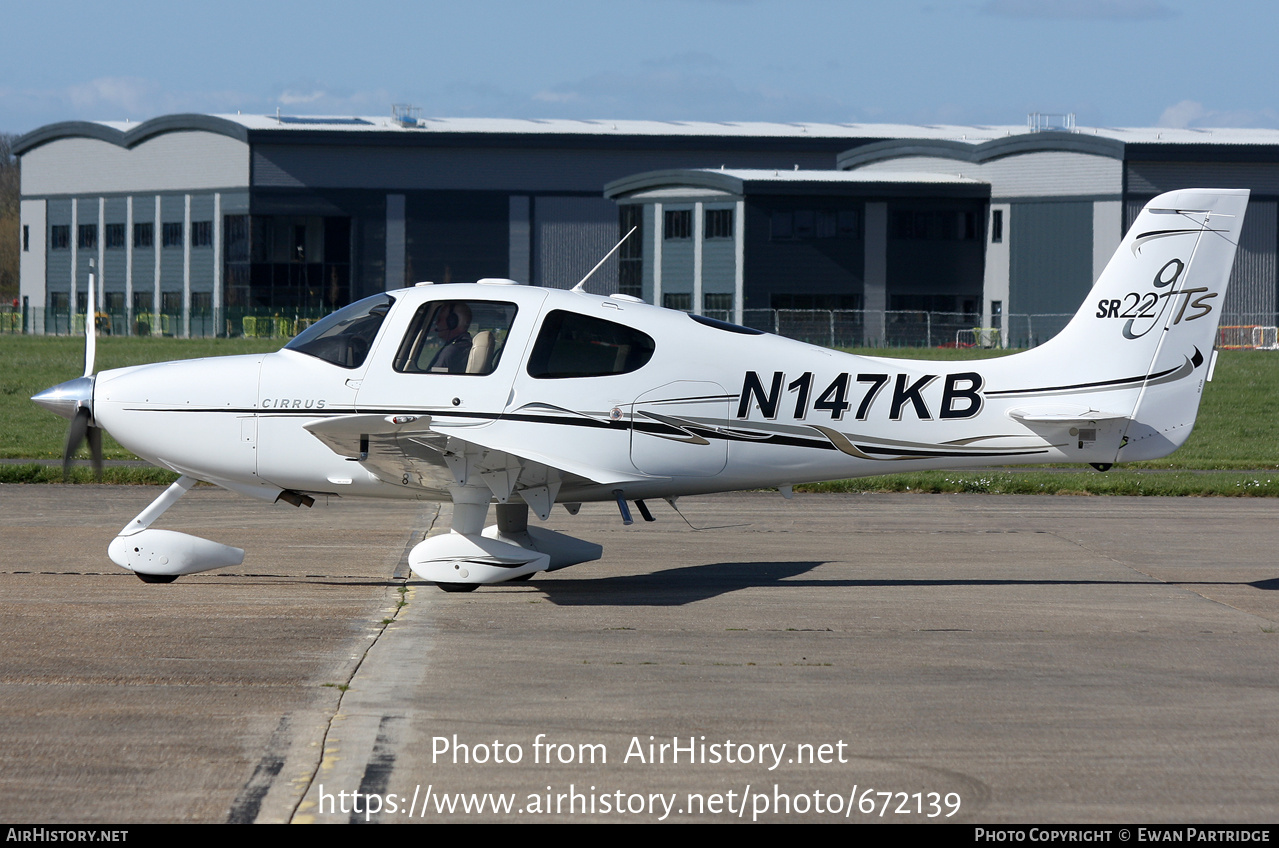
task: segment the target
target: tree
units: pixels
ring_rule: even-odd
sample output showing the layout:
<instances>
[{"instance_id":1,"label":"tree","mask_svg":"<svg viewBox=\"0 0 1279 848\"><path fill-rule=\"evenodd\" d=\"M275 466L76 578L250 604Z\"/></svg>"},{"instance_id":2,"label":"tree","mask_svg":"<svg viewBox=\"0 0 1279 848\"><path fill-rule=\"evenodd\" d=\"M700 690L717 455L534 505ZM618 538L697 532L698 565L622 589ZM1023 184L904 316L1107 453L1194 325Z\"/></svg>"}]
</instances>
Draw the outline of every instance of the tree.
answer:
<instances>
[{"instance_id":1,"label":"tree","mask_svg":"<svg viewBox=\"0 0 1279 848\"><path fill-rule=\"evenodd\" d=\"M12 145L18 136L0 133L0 303L9 303L19 295L20 217L20 191L19 162L12 152Z\"/></svg>"}]
</instances>

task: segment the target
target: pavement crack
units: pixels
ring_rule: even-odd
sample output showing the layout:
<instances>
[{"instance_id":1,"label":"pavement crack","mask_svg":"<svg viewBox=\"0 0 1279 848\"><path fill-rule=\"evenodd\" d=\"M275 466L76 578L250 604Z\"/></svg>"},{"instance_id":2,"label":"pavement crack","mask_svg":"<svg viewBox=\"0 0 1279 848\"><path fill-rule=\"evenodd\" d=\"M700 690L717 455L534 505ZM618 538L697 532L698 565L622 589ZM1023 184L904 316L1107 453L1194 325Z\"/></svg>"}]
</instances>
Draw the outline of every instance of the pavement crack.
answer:
<instances>
[{"instance_id":1,"label":"pavement crack","mask_svg":"<svg viewBox=\"0 0 1279 848\"><path fill-rule=\"evenodd\" d=\"M338 694L333 711L326 717L317 756L304 785L300 786L296 799L289 810L288 821L292 824L316 780L323 765L335 721L342 712L343 704L352 683L371 652L391 625L396 621L407 603L404 599L407 590L405 585L411 573L408 563L411 549L431 532L441 513L440 504L430 504L419 515L419 526L425 523L425 529L415 529L410 532L394 571L391 579L399 584L396 590L399 598L390 617L381 619L375 626L373 634L356 661L352 665L345 679L337 686Z\"/></svg>"}]
</instances>

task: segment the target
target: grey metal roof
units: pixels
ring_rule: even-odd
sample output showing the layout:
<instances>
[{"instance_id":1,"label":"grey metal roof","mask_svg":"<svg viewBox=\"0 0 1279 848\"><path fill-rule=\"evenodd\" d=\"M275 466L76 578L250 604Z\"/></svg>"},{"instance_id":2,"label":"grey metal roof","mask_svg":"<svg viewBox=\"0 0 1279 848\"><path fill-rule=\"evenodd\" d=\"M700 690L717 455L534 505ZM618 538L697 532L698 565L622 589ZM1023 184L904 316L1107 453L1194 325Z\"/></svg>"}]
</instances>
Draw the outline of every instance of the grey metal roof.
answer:
<instances>
[{"instance_id":1,"label":"grey metal roof","mask_svg":"<svg viewBox=\"0 0 1279 848\"><path fill-rule=\"evenodd\" d=\"M748 169L671 169L641 173L610 182L604 188L605 196L614 200L641 192L663 189L705 189L739 196L764 194L897 195L917 193L921 187L931 194L940 190L947 195L989 197L990 185L983 181L954 175L922 172L882 172L864 173L843 171Z\"/></svg>"},{"instance_id":2,"label":"grey metal roof","mask_svg":"<svg viewBox=\"0 0 1279 848\"><path fill-rule=\"evenodd\" d=\"M162 133L196 130L217 133L244 141L341 144L482 145L514 143L521 146L563 145L570 140L591 145L643 140L648 144L704 143L709 140L726 143L813 144L837 149L843 141L850 146L871 142L861 153L882 156L891 144L897 155L909 155L913 143L931 155L988 157L1042 149L1075 149L1101 155L1135 158L1192 158L1215 145L1254 151L1269 159L1279 150L1279 130L1249 129L1079 128L1074 132L1031 132L1025 125L989 126L838 123L800 123L472 118L429 117L404 122L388 116L300 116L245 114L174 114L136 123L113 121L71 121L46 125L16 139L13 149L19 155L42 144L62 138L87 136L128 148Z\"/></svg>"}]
</instances>

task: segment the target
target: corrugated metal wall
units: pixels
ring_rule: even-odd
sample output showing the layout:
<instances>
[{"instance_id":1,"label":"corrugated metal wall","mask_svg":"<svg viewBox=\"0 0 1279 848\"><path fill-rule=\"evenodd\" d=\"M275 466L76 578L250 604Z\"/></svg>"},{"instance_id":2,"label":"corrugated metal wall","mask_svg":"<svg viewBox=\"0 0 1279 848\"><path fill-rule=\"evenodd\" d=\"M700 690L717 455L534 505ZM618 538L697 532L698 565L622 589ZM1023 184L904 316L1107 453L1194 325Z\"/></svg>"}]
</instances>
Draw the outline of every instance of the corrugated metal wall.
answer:
<instances>
[{"instance_id":1,"label":"corrugated metal wall","mask_svg":"<svg viewBox=\"0 0 1279 848\"><path fill-rule=\"evenodd\" d=\"M533 204L535 259L535 284L555 288L572 288L620 239L618 206L610 200L598 197L535 197ZM588 280L585 290L598 294L616 293L618 283L617 260L615 255Z\"/></svg>"},{"instance_id":2,"label":"corrugated metal wall","mask_svg":"<svg viewBox=\"0 0 1279 848\"><path fill-rule=\"evenodd\" d=\"M1272 324L1277 306L1276 292L1279 281L1276 266L1276 251L1279 238L1279 205L1275 201L1251 200L1247 210L1223 309L1223 316L1233 316L1227 320ZM1129 199L1126 205L1126 222L1129 227L1151 197Z\"/></svg>"},{"instance_id":3,"label":"corrugated metal wall","mask_svg":"<svg viewBox=\"0 0 1279 848\"><path fill-rule=\"evenodd\" d=\"M716 139L706 139L706 149L645 150L639 147L616 150L589 147L560 149L433 147L414 148L341 145L295 145L256 143L252 151L254 187L303 187L413 189L493 190L529 193L545 191L575 191L600 193L605 183L641 172L668 168L721 167L735 168L768 167L832 168L834 153L769 150L735 151L715 147Z\"/></svg>"},{"instance_id":4,"label":"corrugated metal wall","mask_svg":"<svg viewBox=\"0 0 1279 848\"><path fill-rule=\"evenodd\" d=\"M1154 196L1165 192L1194 187L1233 188L1248 188L1256 194L1279 194L1279 169L1272 163L1204 162L1137 162L1128 163L1128 193Z\"/></svg>"},{"instance_id":5,"label":"corrugated metal wall","mask_svg":"<svg viewBox=\"0 0 1279 848\"><path fill-rule=\"evenodd\" d=\"M1092 254L1093 222L1093 202L1065 202L1011 203L1010 220L1005 237L1011 239L1008 313L1075 313L1093 284Z\"/></svg>"},{"instance_id":6,"label":"corrugated metal wall","mask_svg":"<svg viewBox=\"0 0 1279 848\"><path fill-rule=\"evenodd\" d=\"M82 193L136 193L152 191L184 191L249 186L249 148L247 144L218 134L193 131L161 134L129 150L98 139L80 138L60 139L35 148L22 155L22 191L24 196Z\"/></svg>"},{"instance_id":7,"label":"corrugated metal wall","mask_svg":"<svg viewBox=\"0 0 1279 848\"><path fill-rule=\"evenodd\" d=\"M865 166L856 170L871 172L921 172L957 175L990 182L994 199L1022 196L1075 196L1118 195L1121 188L1122 165L1119 160L1103 156L1055 151L1047 151L1008 156L980 163L937 157L902 157Z\"/></svg>"},{"instance_id":8,"label":"corrugated metal wall","mask_svg":"<svg viewBox=\"0 0 1279 848\"><path fill-rule=\"evenodd\" d=\"M1277 204L1273 201L1254 201L1249 203L1232 271L1230 283L1223 308L1223 315L1258 316L1247 320L1267 324L1273 321L1261 321L1261 316L1272 316L1276 310L1276 266Z\"/></svg>"}]
</instances>

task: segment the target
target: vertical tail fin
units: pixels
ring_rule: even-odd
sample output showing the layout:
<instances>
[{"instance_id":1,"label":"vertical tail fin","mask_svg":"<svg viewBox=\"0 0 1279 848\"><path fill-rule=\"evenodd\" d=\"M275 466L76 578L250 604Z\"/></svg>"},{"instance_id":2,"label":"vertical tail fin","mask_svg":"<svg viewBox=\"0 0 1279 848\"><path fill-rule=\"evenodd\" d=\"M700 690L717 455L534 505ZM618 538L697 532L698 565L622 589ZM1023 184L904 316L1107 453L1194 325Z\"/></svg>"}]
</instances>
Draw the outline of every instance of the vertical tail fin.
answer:
<instances>
[{"instance_id":1,"label":"vertical tail fin","mask_svg":"<svg viewBox=\"0 0 1279 848\"><path fill-rule=\"evenodd\" d=\"M1193 426L1205 377L1208 372L1220 317L1249 194L1247 190L1188 189L1157 196L1143 209L1079 310L1063 332L1040 349L1078 374L1114 374L1113 387L1132 386L1124 412L1129 420L1117 459L1127 461L1165 456L1184 442Z\"/></svg>"}]
</instances>

